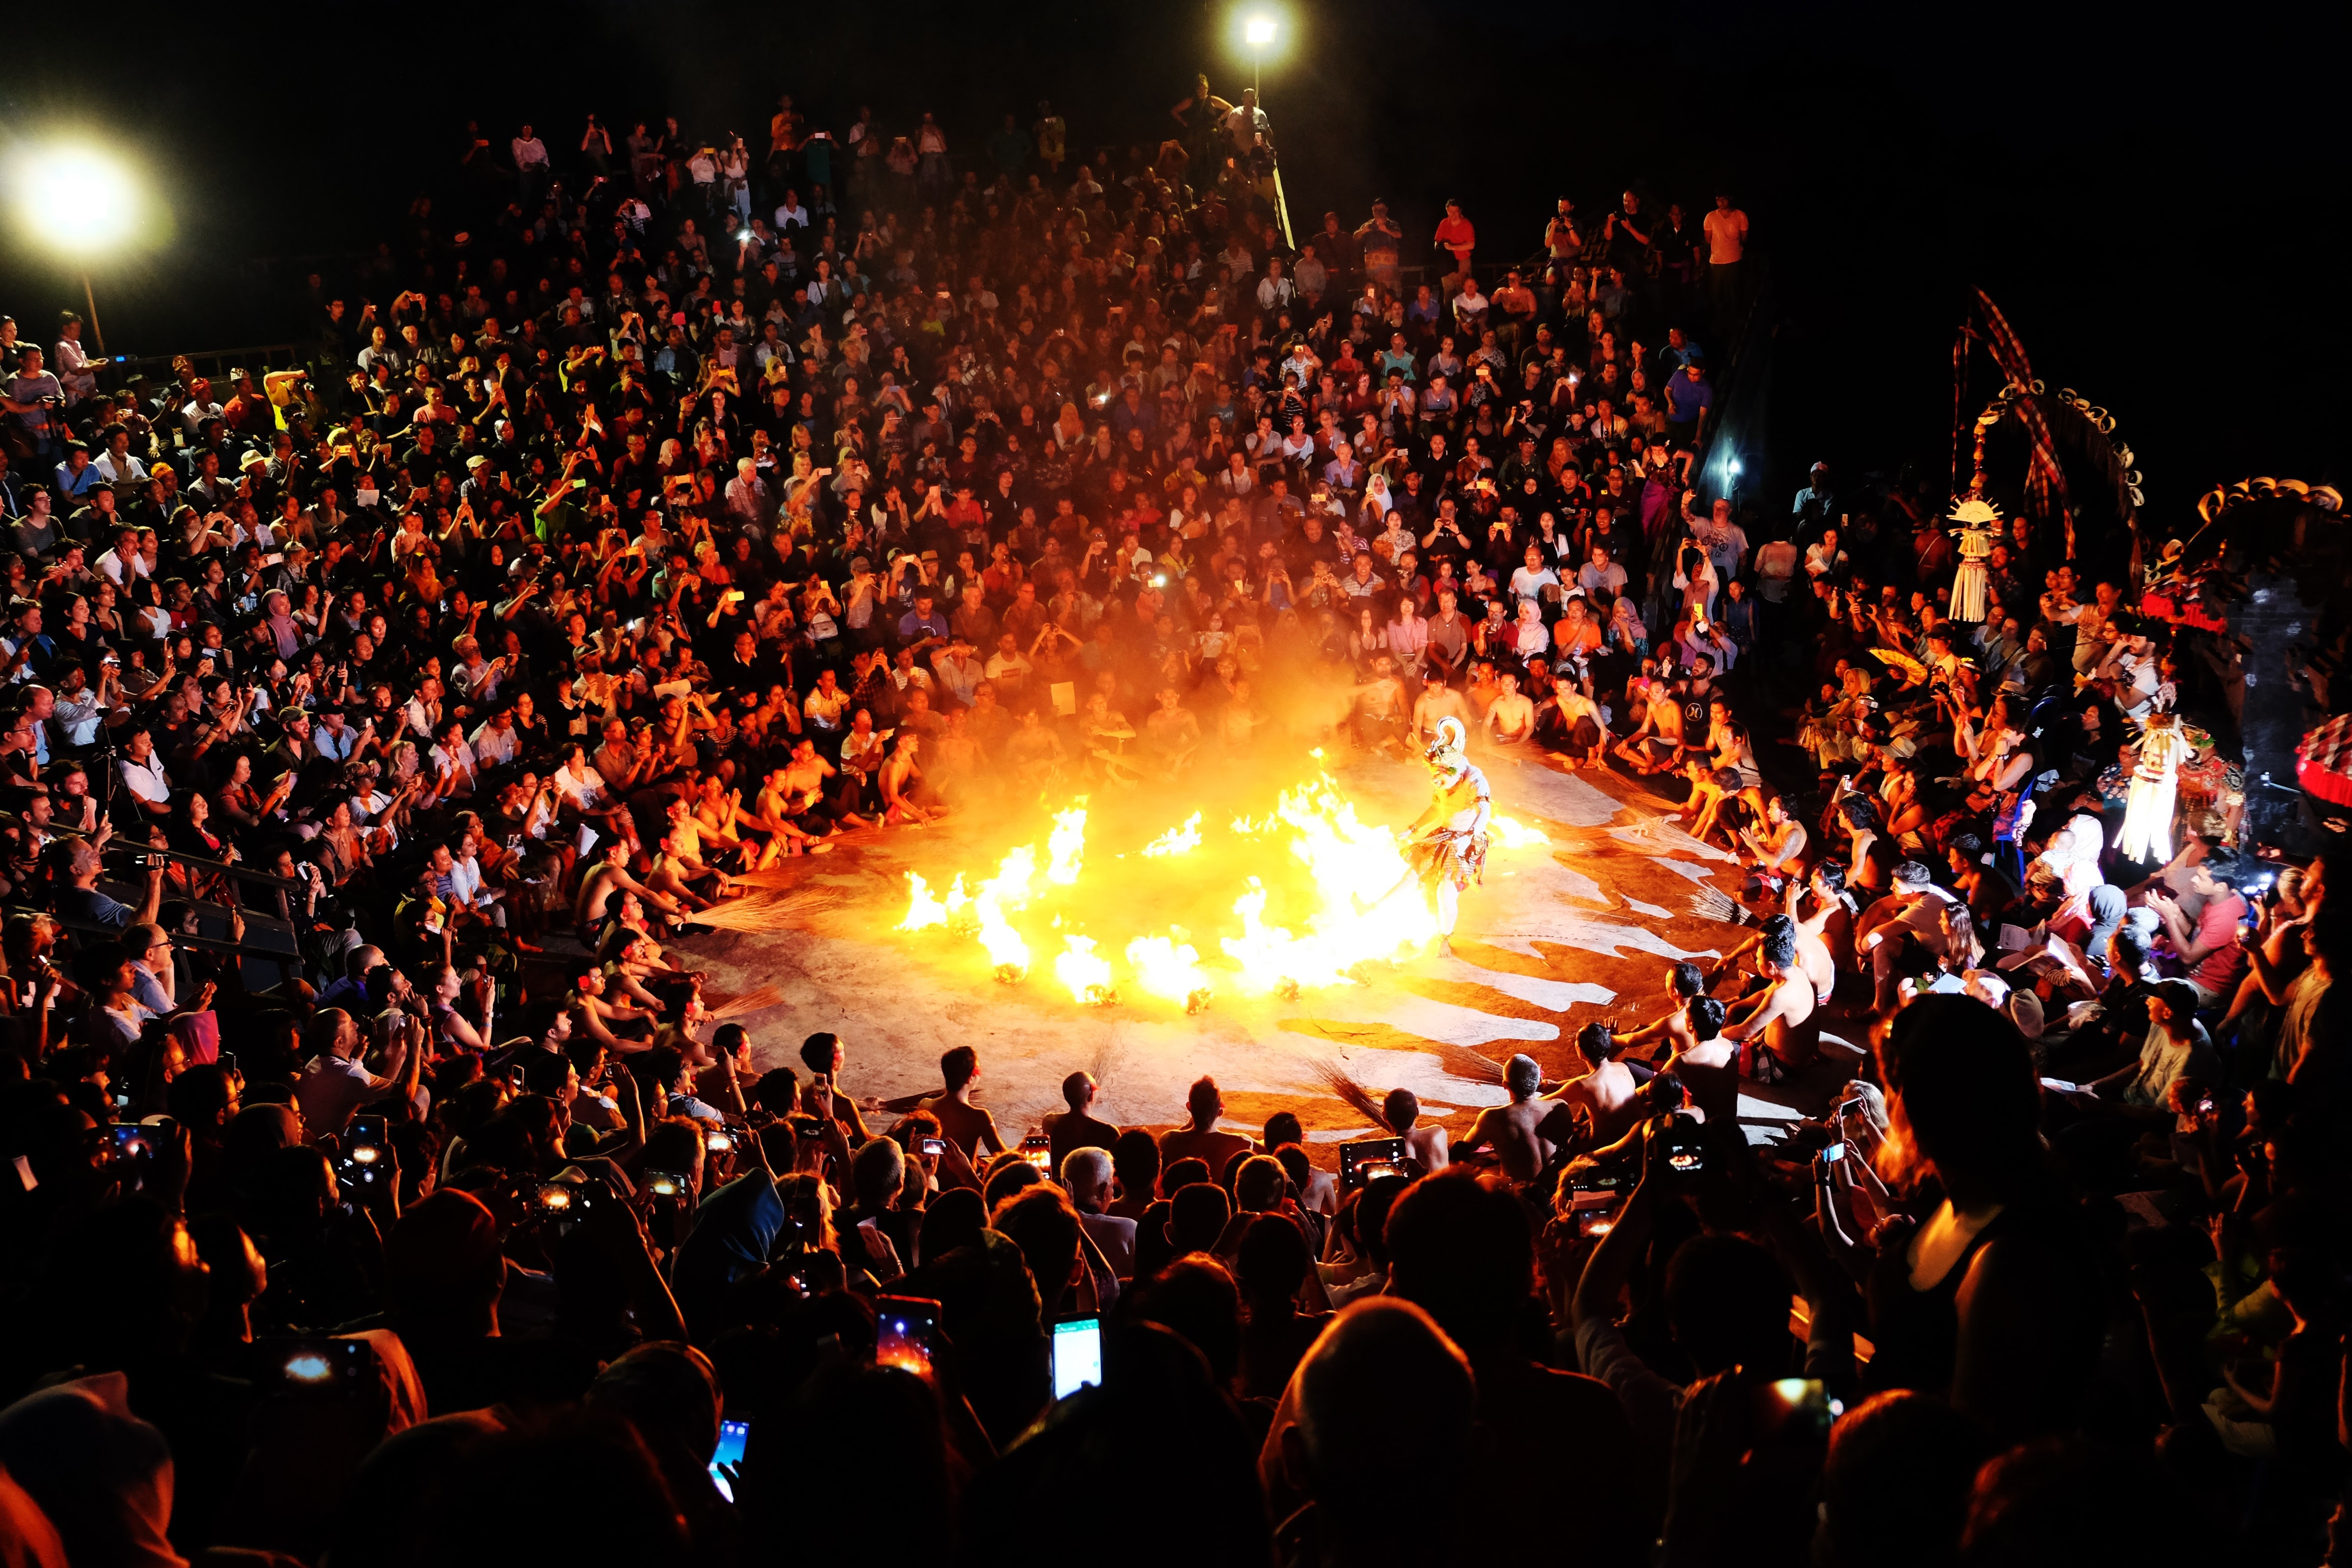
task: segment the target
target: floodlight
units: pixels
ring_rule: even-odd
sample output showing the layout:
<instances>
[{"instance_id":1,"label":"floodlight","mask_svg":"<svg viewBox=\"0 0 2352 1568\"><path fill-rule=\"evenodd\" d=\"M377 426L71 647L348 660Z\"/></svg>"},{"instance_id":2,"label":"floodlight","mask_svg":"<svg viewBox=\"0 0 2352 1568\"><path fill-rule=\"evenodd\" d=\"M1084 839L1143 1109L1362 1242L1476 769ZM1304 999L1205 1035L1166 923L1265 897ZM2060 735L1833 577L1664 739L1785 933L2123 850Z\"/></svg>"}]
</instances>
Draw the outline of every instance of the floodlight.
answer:
<instances>
[{"instance_id":1,"label":"floodlight","mask_svg":"<svg viewBox=\"0 0 2352 1568\"><path fill-rule=\"evenodd\" d=\"M1272 43L1275 37L1276 24L1272 16L1257 15L1246 19L1244 32L1245 41L1254 47L1262 47Z\"/></svg>"},{"instance_id":2,"label":"floodlight","mask_svg":"<svg viewBox=\"0 0 2352 1568\"><path fill-rule=\"evenodd\" d=\"M86 252L122 238L131 227L134 205L131 179L120 164L98 153L80 148L62 148L31 153L26 160L23 185L25 216L35 229L58 248Z\"/></svg>"}]
</instances>

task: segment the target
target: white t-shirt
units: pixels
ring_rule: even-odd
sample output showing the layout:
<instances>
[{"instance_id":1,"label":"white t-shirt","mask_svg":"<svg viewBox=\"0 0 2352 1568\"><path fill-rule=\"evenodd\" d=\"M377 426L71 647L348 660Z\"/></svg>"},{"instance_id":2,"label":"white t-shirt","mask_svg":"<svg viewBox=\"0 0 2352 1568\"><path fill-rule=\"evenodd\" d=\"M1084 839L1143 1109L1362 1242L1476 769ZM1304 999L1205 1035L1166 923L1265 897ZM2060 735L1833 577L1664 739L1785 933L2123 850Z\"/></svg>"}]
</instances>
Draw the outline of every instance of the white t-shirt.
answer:
<instances>
[{"instance_id":1,"label":"white t-shirt","mask_svg":"<svg viewBox=\"0 0 2352 1568\"><path fill-rule=\"evenodd\" d=\"M1713 210L1706 216L1702 227L1710 243L1710 262L1716 265L1736 264L1742 259L1748 229L1748 216L1738 208Z\"/></svg>"},{"instance_id":2,"label":"white t-shirt","mask_svg":"<svg viewBox=\"0 0 2352 1568\"><path fill-rule=\"evenodd\" d=\"M121 761L121 770L126 784L138 798L150 804L162 805L169 803L171 785L160 755L152 752L146 764L136 763L126 756Z\"/></svg>"},{"instance_id":3,"label":"white t-shirt","mask_svg":"<svg viewBox=\"0 0 2352 1568\"><path fill-rule=\"evenodd\" d=\"M1523 565L1515 570L1510 580L1510 588L1514 595L1522 601L1533 601L1540 598L1542 589L1547 586L1559 587L1559 577L1549 566L1531 571Z\"/></svg>"},{"instance_id":4,"label":"white t-shirt","mask_svg":"<svg viewBox=\"0 0 2352 1568\"><path fill-rule=\"evenodd\" d=\"M306 1128L315 1133L341 1133L359 1107L389 1093L371 1087L371 1076L362 1065L330 1053L314 1059L297 1080L296 1094Z\"/></svg>"}]
</instances>

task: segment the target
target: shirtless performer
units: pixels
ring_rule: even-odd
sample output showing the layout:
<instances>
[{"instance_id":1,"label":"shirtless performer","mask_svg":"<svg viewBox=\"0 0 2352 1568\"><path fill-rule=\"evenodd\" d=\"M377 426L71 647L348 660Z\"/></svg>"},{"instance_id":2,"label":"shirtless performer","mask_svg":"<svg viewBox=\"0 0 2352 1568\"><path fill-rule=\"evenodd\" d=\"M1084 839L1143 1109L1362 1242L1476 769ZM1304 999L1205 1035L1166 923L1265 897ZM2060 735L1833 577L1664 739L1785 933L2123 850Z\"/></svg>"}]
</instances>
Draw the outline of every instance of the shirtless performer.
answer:
<instances>
[{"instance_id":1,"label":"shirtless performer","mask_svg":"<svg viewBox=\"0 0 2352 1568\"><path fill-rule=\"evenodd\" d=\"M976 1050L969 1047L954 1047L940 1058L943 1090L922 1100L918 1108L931 1114L940 1123L942 1137L956 1145L969 1158L975 1159L984 1150L989 1155L1004 1152L1006 1147L989 1111L970 1103L980 1072Z\"/></svg>"},{"instance_id":2,"label":"shirtless performer","mask_svg":"<svg viewBox=\"0 0 2352 1568\"><path fill-rule=\"evenodd\" d=\"M1353 689L1352 732L1357 744L1367 751L1385 751L1402 744L1408 714L1404 682L1396 675L1393 658L1383 651L1374 655L1370 664L1371 679Z\"/></svg>"},{"instance_id":3,"label":"shirtless performer","mask_svg":"<svg viewBox=\"0 0 2352 1568\"><path fill-rule=\"evenodd\" d=\"M818 752L814 740L803 738L793 744L791 760L782 773L792 808L790 814L809 835L838 829L862 829L871 825L855 812L843 811L832 816L829 826L822 810L826 795L826 780L836 778L839 770Z\"/></svg>"},{"instance_id":4,"label":"shirtless performer","mask_svg":"<svg viewBox=\"0 0 2352 1568\"><path fill-rule=\"evenodd\" d=\"M1590 1119L1590 1147L1609 1146L1631 1130L1642 1114L1641 1080L1622 1058L1624 1047L1602 1021L1585 1024L1579 1035L1579 1051L1592 1067L1591 1071L1561 1085L1543 1101L1552 1108L1540 1125L1541 1137L1564 1148L1574 1138L1577 1121Z\"/></svg>"},{"instance_id":5,"label":"shirtless performer","mask_svg":"<svg viewBox=\"0 0 2352 1568\"><path fill-rule=\"evenodd\" d=\"M1517 745L1532 739L1535 726L1535 704L1519 690L1519 678L1517 672L1506 669L1499 674L1501 691L1487 709L1484 727L1487 740L1497 745Z\"/></svg>"},{"instance_id":6,"label":"shirtless performer","mask_svg":"<svg viewBox=\"0 0 2352 1568\"><path fill-rule=\"evenodd\" d=\"M1743 847L1738 857L1753 867L1764 892L1776 891L1802 867L1809 840L1807 829L1789 814L1785 801L1776 794L1767 797L1761 826L1744 826L1738 830Z\"/></svg>"},{"instance_id":7,"label":"shirtless performer","mask_svg":"<svg viewBox=\"0 0 2352 1568\"><path fill-rule=\"evenodd\" d=\"M895 749L879 772L879 785L884 798L886 822L895 824L927 825L944 813L936 805L928 809L918 804L916 797L922 784L922 773L916 761L921 736L911 730L898 733Z\"/></svg>"},{"instance_id":8,"label":"shirtless performer","mask_svg":"<svg viewBox=\"0 0 2352 1568\"><path fill-rule=\"evenodd\" d=\"M1799 959L1799 934L1796 922L1785 914L1771 916L1761 934L1756 971L1768 983L1766 988L1734 1004L1722 1037L1738 1044L1756 1041L1756 1049L1740 1053L1748 1061L1748 1076L1768 1084L1806 1066L1818 1057L1820 1047L1819 999L1814 983Z\"/></svg>"},{"instance_id":9,"label":"shirtless performer","mask_svg":"<svg viewBox=\"0 0 2352 1568\"><path fill-rule=\"evenodd\" d=\"M674 797L667 804L666 812L671 831L661 842L667 859L684 882L710 881L713 899L724 899L741 891L723 869L712 863L708 852L717 847L706 845L702 824L683 797Z\"/></svg>"},{"instance_id":10,"label":"shirtless performer","mask_svg":"<svg viewBox=\"0 0 2352 1568\"><path fill-rule=\"evenodd\" d=\"M1415 743L1425 747L1434 740L1439 721L1450 717L1463 725L1466 731L1474 722L1468 705L1462 693L1436 681L1425 682L1414 703L1412 721L1412 738Z\"/></svg>"},{"instance_id":11,"label":"shirtless performer","mask_svg":"<svg viewBox=\"0 0 2352 1568\"><path fill-rule=\"evenodd\" d=\"M1684 1020L1690 1044L1680 1047L1660 1072L1676 1076L1689 1089L1695 1107L1716 1131L1710 1135L1727 1156L1732 1142L1742 1140L1736 1119L1738 1098L1737 1047L1720 1037L1725 1005L1712 996L1693 996L1684 1010Z\"/></svg>"},{"instance_id":12,"label":"shirtless performer","mask_svg":"<svg viewBox=\"0 0 2352 1568\"><path fill-rule=\"evenodd\" d=\"M1679 705L1662 693L1654 693L1641 722L1612 752L1642 774L1654 773L1674 766L1685 744L1683 719Z\"/></svg>"},{"instance_id":13,"label":"shirtless performer","mask_svg":"<svg viewBox=\"0 0 2352 1568\"><path fill-rule=\"evenodd\" d=\"M739 798L735 802L734 826L739 833L767 836L753 864L754 870L769 868L788 855L830 852L834 846L827 840L814 837L792 818L804 807L791 786L789 768L781 767L769 770L749 811L742 809Z\"/></svg>"},{"instance_id":14,"label":"shirtless performer","mask_svg":"<svg viewBox=\"0 0 2352 1568\"><path fill-rule=\"evenodd\" d=\"M1552 1160L1553 1143L1540 1129L1559 1110L1555 1101L1538 1098L1541 1084L1541 1068L1535 1058L1517 1053L1506 1065L1506 1084L1511 1098L1508 1105L1482 1110L1468 1134L1454 1145L1452 1154L1458 1159L1483 1151L1491 1154L1509 1180L1518 1183L1534 1182Z\"/></svg>"},{"instance_id":15,"label":"shirtless performer","mask_svg":"<svg viewBox=\"0 0 2352 1568\"><path fill-rule=\"evenodd\" d=\"M1423 754L1433 773L1433 801L1408 830L1406 852L1413 868L1378 901L1382 903L1417 876L1433 896L1437 913L1439 956L1452 957L1451 937L1457 922L1460 893L1480 877L1488 845L1487 829L1492 812L1490 790L1484 772L1469 763L1465 752L1465 732L1459 721L1440 720L1436 738Z\"/></svg>"},{"instance_id":16,"label":"shirtless performer","mask_svg":"<svg viewBox=\"0 0 2352 1568\"><path fill-rule=\"evenodd\" d=\"M1400 1088L1389 1090L1382 1102L1382 1121L1389 1130L1405 1141L1407 1156L1425 1173L1443 1171L1449 1163L1448 1135L1441 1124L1420 1125L1421 1107L1417 1097L1409 1089Z\"/></svg>"},{"instance_id":17,"label":"shirtless performer","mask_svg":"<svg viewBox=\"0 0 2352 1568\"><path fill-rule=\"evenodd\" d=\"M1708 979L1695 963L1683 962L1675 963L1667 973L1664 991L1673 1009L1650 1025L1631 1032L1618 1032L1613 1017L1604 1024L1621 1053L1658 1045L1653 1059L1662 1060L1696 1043L1688 1032L1687 1005L1691 1000L1706 994Z\"/></svg>"},{"instance_id":18,"label":"shirtless performer","mask_svg":"<svg viewBox=\"0 0 2352 1568\"><path fill-rule=\"evenodd\" d=\"M606 980L603 966L592 959L576 967L572 992L563 1004L572 1015L574 1033L594 1039L616 1056L638 1053L651 1048L653 1027L657 1021L655 1013L606 1000Z\"/></svg>"},{"instance_id":19,"label":"shirtless performer","mask_svg":"<svg viewBox=\"0 0 2352 1568\"><path fill-rule=\"evenodd\" d=\"M604 919L608 901L615 891L635 893L644 903L662 911L674 924L683 921L677 901L666 893L657 892L638 882L627 870L629 846L625 838L616 837L605 844L603 858L584 875L575 907L575 925L584 945L594 945L597 924Z\"/></svg>"}]
</instances>

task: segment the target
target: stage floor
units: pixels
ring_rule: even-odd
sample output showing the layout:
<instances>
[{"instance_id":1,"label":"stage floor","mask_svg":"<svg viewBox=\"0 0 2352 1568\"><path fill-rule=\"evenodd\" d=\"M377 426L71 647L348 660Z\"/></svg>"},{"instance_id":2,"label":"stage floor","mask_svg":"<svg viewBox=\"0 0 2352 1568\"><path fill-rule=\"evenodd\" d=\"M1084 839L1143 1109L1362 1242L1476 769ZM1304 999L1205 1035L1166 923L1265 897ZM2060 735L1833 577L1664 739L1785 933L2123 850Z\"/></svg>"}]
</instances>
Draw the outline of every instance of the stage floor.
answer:
<instances>
[{"instance_id":1,"label":"stage floor","mask_svg":"<svg viewBox=\"0 0 2352 1568\"><path fill-rule=\"evenodd\" d=\"M1278 1109L1299 1114L1318 1164L1335 1163L1338 1142L1375 1133L1335 1089L1339 1074L1379 1097L1404 1086L1457 1137L1482 1108L1507 1102L1495 1064L1524 1050L1554 1079L1580 1071L1573 1036L1585 1021L1614 1016L1628 1029L1661 1016L1671 963L1719 958L1748 933L1716 917L1738 882L1730 857L1688 837L1631 780L1601 771L1567 773L1540 754L1476 759L1488 772L1497 812L1546 830L1553 843L1492 857L1484 884L1465 893L1453 957L1367 965L1364 984L1307 991L1291 1001L1220 993L1212 1007L1188 1016L1163 1003L1082 1007L1047 973L1012 987L992 980L968 942L890 929L907 908L905 872L919 871L940 886L953 869L989 862L1007 846L1001 819L975 811L929 826L851 835L834 855L806 859L800 888L826 889L837 901L802 931L765 933L718 931L683 944L713 997L776 987L782 1001L744 1016L761 1068L797 1064L797 1046L808 1033L831 1029L845 1041L845 1089L871 1108L938 1089L940 1055L961 1044L977 1048L982 1070L976 1096L1012 1142L1062 1107L1059 1085L1073 1069L1087 1069L1101 1086L1096 1114L1122 1125L1161 1130L1182 1122L1187 1088L1204 1072L1218 1080L1228 1110L1223 1126L1255 1136ZM1776 1142L1789 1119L1819 1112L1854 1059L1832 1043L1815 1069L1783 1085L1744 1085L1740 1116L1750 1142ZM1428 800L1425 769L1377 759L1346 767L1335 775L1365 822L1409 823Z\"/></svg>"}]
</instances>

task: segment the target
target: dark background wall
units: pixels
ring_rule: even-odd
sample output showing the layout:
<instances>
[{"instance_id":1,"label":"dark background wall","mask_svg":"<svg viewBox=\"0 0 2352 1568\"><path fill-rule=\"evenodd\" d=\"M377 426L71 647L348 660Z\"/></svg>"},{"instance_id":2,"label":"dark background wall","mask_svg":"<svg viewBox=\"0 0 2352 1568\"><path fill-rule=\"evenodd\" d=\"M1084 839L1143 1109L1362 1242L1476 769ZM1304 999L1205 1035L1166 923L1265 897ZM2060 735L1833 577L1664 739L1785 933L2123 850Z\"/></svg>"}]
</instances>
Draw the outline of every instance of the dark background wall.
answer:
<instances>
[{"instance_id":1,"label":"dark background wall","mask_svg":"<svg viewBox=\"0 0 2352 1568\"><path fill-rule=\"evenodd\" d=\"M1292 0L1264 79L1295 216L1309 226L1328 206L1354 225L1374 195L1388 195L1417 242L1452 194L1465 203L1488 257L1532 251L1556 194L1604 212L1625 184L1697 208L1727 182L1772 256L1781 307L1766 494L1785 497L1810 461L1941 474L1948 451L1950 337L1971 287L1985 286L2009 312L2042 375L2112 407L2138 454L2158 526L2176 525L2206 485L2257 472L2341 480L2346 406L2345 142L2331 81L2341 71L2341 14L2306 6L2210 8L2179 26L2168 12L2059 5L1644 5ZM997 114L1053 98L1079 145L1157 142L1197 68L1229 95L1249 79L1234 6L1182 3L798 5L586 3L288 9L236 16L176 6L23 7L0 23L0 151L80 131L134 153L170 207L141 247L97 268L100 309L117 353L232 346L286 335L285 273L253 261L350 250L391 234L409 196L452 167L469 115L500 142L527 117L562 159L591 108L613 123L665 113L762 143L769 101L782 90L837 131L866 103L890 130L934 110L961 149L975 152ZM76 277L25 244L13 221L0 228L0 305L44 338L54 310L80 298Z\"/></svg>"}]
</instances>

